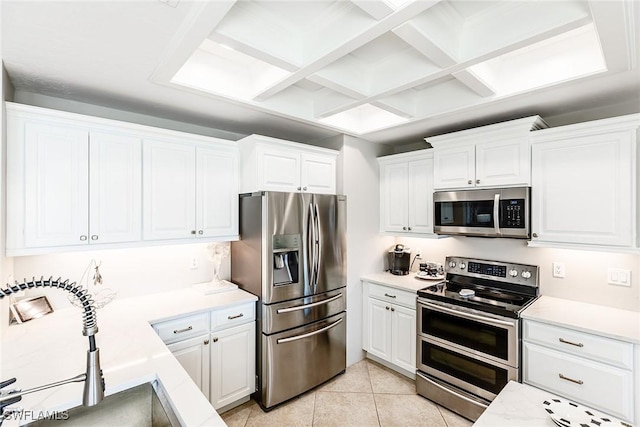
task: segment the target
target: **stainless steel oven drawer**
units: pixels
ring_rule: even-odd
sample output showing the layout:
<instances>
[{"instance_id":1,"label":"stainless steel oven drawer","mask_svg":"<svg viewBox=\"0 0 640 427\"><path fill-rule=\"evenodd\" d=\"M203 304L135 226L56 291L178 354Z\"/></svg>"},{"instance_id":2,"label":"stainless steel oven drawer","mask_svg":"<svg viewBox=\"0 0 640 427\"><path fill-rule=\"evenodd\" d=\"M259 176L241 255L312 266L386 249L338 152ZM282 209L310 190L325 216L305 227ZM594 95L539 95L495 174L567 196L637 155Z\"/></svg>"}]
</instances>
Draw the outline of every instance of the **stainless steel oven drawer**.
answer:
<instances>
[{"instance_id":1,"label":"stainless steel oven drawer","mask_svg":"<svg viewBox=\"0 0 640 427\"><path fill-rule=\"evenodd\" d=\"M346 288L341 288L337 290L311 296L275 304L264 305L262 308L262 329L264 333L269 334L314 322L339 313L345 311L346 307Z\"/></svg>"},{"instance_id":2,"label":"stainless steel oven drawer","mask_svg":"<svg viewBox=\"0 0 640 427\"><path fill-rule=\"evenodd\" d=\"M271 335L262 334L261 375L261 402L267 409L300 394L330 379L346 369L346 311L336 315L308 325Z\"/></svg>"},{"instance_id":3,"label":"stainless steel oven drawer","mask_svg":"<svg viewBox=\"0 0 640 427\"><path fill-rule=\"evenodd\" d=\"M416 393L459 414L464 417L474 421L478 419L490 404L490 402L473 395L439 380L428 376L423 373L418 371L416 375Z\"/></svg>"}]
</instances>

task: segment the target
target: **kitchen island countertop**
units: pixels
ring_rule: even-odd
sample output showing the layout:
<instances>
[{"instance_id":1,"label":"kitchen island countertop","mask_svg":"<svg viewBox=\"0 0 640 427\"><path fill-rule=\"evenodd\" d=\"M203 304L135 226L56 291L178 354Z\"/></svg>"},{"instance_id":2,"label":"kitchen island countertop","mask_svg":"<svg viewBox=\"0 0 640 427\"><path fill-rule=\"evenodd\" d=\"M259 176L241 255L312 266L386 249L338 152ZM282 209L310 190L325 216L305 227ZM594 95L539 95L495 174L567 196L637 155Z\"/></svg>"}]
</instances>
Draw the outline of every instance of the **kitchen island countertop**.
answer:
<instances>
[{"instance_id":1,"label":"kitchen island countertop","mask_svg":"<svg viewBox=\"0 0 640 427\"><path fill-rule=\"evenodd\" d=\"M131 298L117 299L97 312L99 332L95 335L106 385L105 396L157 379L164 389L174 411L182 424L190 426L225 426L224 422L153 329L149 323L257 300L255 296L241 290L205 295L187 287L179 290ZM23 324L8 327L2 345L0 380L17 377L16 388L28 389L75 376L85 371L88 339L82 335L81 310L73 307L58 310L50 315ZM12 427L31 421L40 414L51 414L81 405L83 383L73 383L23 396L23 400L12 407L21 407L23 412L7 418L2 427Z\"/></svg>"}]
</instances>

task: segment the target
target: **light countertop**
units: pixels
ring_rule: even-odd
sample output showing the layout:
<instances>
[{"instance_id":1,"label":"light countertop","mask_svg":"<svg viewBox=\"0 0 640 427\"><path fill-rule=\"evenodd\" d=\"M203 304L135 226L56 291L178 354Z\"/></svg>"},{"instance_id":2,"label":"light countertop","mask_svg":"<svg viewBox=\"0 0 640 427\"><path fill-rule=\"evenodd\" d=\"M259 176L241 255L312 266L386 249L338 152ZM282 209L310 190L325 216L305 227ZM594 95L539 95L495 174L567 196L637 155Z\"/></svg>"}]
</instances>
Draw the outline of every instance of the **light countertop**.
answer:
<instances>
[{"instance_id":1,"label":"light countertop","mask_svg":"<svg viewBox=\"0 0 640 427\"><path fill-rule=\"evenodd\" d=\"M421 289L432 285L442 281L443 280L427 280L418 278L414 272L404 276L394 275L388 272L383 272L379 273L375 273L366 275L361 277L362 281L383 285L403 290L407 290L412 292L416 292Z\"/></svg>"},{"instance_id":2,"label":"light countertop","mask_svg":"<svg viewBox=\"0 0 640 427\"><path fill-rule=\"evenodd\" d=\"M543 407L543 402L556 397L555 395L531 386L513 381L510 381L473 425L473 427L557 427Z\"/></svg>"},{"instance_id":3,"label":"light countertop","mask_svg":"<svg viewBox=\"0 0 640 427\"><path fill-rule=\"evenodd\" d=\"M241 290L205 295L190 288L128 299L117 299L97 312L99 332L95 335L106 385L105 396L148 382L159 380L178 418L183 425L194 426L224 426L224 422L152 328L149 323L257 300L255 296ZM15 388L28 389L72 377L85 371L88 339L82 335L81 310L74 307L59 310L42 318L33 320L24 324L10 326L2 343L2 365L0 369L0 380L16 377ZM20 407L27 413L62 411L81 404L83 383L73 383L23 396L22 401L12 407ZM5 421L3 427L15 426L32 420L11 418Z\"/></svg>"},{"instance_id":4,"label":"light countertop","mask_svg":"<svg viewBox=\"0 0 640 427\"><path fill-rule=\"evenodd\" d=\"M542 296L522 312L522 318L533 320L553 325L565 327L589 333L639 344L640 344L640 312L630 311L547 296Z\"/></svg>"}]
</instances>

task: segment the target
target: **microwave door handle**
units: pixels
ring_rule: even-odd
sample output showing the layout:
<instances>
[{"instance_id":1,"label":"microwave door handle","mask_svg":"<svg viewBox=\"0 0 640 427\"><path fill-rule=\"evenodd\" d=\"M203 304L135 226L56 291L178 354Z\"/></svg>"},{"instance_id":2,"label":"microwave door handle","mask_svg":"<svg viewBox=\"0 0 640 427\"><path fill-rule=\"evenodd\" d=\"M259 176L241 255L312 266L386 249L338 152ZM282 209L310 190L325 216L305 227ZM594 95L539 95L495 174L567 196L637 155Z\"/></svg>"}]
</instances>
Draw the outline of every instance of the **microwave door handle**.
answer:
<instances>
[{"instance_id":1,"label":"microwave door handle","mask_svg":"<svg viewBox=\"0 0 640 427\"><path fill-rule=\"evenodd\" d=\"M500 224L499 216L500 212L500 193L496 193L494 196L493 217L493 218L495 233L498 237L499 236L501 235Z\"/></svg>"}]
</instances>

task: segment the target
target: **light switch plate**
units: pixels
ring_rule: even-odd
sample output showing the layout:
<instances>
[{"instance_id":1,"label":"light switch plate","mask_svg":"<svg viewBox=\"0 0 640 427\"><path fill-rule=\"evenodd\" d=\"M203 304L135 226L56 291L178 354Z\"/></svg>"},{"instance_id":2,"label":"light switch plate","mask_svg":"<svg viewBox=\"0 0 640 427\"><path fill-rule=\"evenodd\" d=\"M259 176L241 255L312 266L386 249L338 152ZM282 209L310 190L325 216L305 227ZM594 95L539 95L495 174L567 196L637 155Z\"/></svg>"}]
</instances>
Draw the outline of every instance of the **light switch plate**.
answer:
<instances>
[{"instance_id":1,"label":"light switch plate","mask_svg":"<svg viewBox=\"0 0 640 427\"><path fill-rule=\"evenodd\" d=\"M608 283L612 285L620 286L624 286L631 287L631 271L626 269L610 268L608 270Z\"/></svg>"}]
</instances>

